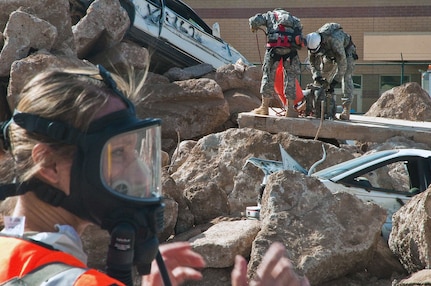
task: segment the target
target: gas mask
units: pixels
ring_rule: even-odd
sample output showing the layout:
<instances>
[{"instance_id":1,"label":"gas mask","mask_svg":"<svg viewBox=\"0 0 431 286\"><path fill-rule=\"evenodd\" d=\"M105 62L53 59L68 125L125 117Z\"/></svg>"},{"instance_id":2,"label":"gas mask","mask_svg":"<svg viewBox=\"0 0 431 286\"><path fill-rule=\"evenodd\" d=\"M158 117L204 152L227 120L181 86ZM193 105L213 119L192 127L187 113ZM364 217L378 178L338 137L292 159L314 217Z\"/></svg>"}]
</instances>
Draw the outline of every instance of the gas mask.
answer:
<instances>
[{"instance_id":1,"label":"gas mask","mask_svg":"<svg viewBox=\"0 0 431 286\"><path fill-rule=\"evenodd\" d=\"M111 243L108 254L108 274L130 285L132 265L136 265L140 274L149 274L151 263L158 253L158 245L157 234L162 230L164 205L161 195L161 120L152 118L142 119L137 118L133 104L118 90L114 81L103 67L99 66L99 72L104 82L126 105L126 109L111 113L93 121L85 132L81 131L66 123L48 119L32 114L15 111L12 120L18 125L28 131L43 135L62 143L71 144L77 146L71 169L70 195L66 195L61 191L38 180L23 183L17 193L23 193L28 190L34 191L39 198L53 205L62 207L79 217L100 226L111 234Z\"/></svg>"}]
</instances>

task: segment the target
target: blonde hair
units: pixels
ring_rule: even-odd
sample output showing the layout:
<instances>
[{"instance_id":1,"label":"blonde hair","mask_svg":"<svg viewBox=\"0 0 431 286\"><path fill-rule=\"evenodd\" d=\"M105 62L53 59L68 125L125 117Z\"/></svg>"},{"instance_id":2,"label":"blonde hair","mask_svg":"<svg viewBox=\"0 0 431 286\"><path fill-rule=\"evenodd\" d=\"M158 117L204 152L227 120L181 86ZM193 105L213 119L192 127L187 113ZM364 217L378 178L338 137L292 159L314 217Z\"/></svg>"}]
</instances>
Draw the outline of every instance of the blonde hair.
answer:
<instances>
[{"instance_id":1,"label":"blonde hair","mask_svg":"<svg viewBox=\"0 0 431 286\"><path fill-rule=\"evenodd\" d=\"M115 92L105 84L99 74L99 70L95 67L80 69L62 69L43 71L30 80L21 91L16 109L20 112L34 114L44 118L67 123L81 130L86 130L94 117L107 101L110 96L115 96ZM39 143L44 143L52 147L57 155L71 157L75 150L75 146L59 143L48 137L30 132L13 123L9 127L11 154L14 162L15 178L20 182L26 181L35 175L39 168L32 160L32 151L34 146ZM141 88L145 79L145 75L136 86L132 73L129 73L129 83L114 73L112 76L118 87L132 102L136 102Z\"/></svg>"}]
</instances>

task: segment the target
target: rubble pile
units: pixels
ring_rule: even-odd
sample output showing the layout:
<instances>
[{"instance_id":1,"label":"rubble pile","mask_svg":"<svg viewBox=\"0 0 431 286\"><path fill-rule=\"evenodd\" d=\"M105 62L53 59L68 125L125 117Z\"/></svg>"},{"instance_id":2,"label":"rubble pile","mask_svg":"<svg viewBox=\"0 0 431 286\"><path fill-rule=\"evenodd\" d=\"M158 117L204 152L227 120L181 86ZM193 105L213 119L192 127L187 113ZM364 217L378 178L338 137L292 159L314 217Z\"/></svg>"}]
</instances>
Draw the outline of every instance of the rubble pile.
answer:
<instances>
[{"instance_id":1,"label":"rubble pile","mask_svg":"<svg viewBox=\"0 0 431 286\"><path fill-rule=\"evenodd\" d=\"M238 129L236 121L238 113L251 110L260 104L259 92L261 73L259 68L238 63L216 69L204 64L184 69L172 69L164 74L149 73L142 94L143 101L136 107L139 116L163 118L163 149L171 159L166 161L163 178L163 192L166 199L165 229L160 235L160 241L188 240L207 260L207 268L203 270L204 280L198 283L188 281L185 285L230 285L230 273L236 253L249 258L249 275L253 276L257 266L270 243L275 240L282 241L287 247L289 256L299 272L306 275L314 285L402 285L423 279L431 263L427 254L431 229L426 209L430 189L419 195L394 216L394 222L397 226L388 246L379 233L386 216L384 210L376 205L363 202L349 194L333 194L316 179L294 172L285 171L270 176L262 200L261 221L244 219L245 207L256 204L262 177L261 171L244 163L250 155L280 161L279 143L303 166L310 167L320 156L323 145L329 157L319 169L364 154L359 148L344 148L314 140L301 139L285 132L274 134L252 129ZM78 67L90 64L101 64L108 68L126 74L129 70L143 71L147 69L149 52L144 48L126 39L130 21L118 0L95 0L86 11L77 0L15 0L0 2L1 51L0 56L0 79L3 87L0 91L0 120L7 119L14 108L17 96L25 82L38 71L53 67ZM417 85L409 83L389 91L379 99L366 115L413 120L430 120L431 101ZM84 237L84 243L90 258L89 266L103 269L106 260L107 234L91 226ZM384 148L415 147L419 145L407 138L395 138L383 144ZM7 214L13 202L9 201L0 211ZM419 216L407 218L415 209ZM424 237L422 241L416 242L413 237ZM380 147L369 144L369 150ZM409 233L409 242L402 233ZM422 223L414 223L420 216ZM413 272L418 272L405 280Z\"/></svg>"}]
</instances>

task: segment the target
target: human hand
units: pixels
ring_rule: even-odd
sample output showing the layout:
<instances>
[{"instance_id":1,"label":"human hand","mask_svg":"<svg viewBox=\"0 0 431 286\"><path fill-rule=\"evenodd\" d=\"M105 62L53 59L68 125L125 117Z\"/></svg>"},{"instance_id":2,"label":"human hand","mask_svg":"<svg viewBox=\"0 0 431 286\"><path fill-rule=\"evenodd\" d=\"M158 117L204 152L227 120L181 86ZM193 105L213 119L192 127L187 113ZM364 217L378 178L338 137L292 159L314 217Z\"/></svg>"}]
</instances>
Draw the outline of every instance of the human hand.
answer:
<instances>
[{"instance_id":1,"label":"human hand","mask_svg":"<svg viewBox=\"0 0 431 286\"><path fill-rule=\"evenodd\" d=\"M190 244L186 242L176 242L162 245L159 248L171 280L171 285L176 286L187 280L198 280L202 279L202 273L199 271L194 268L202 268L205 266L205 262L202 256L192 250ZM162 278L156 261L153 261L150 274L142 277L142 286L147 285L163 285Z\"/></svg>"},{"instance_id":2,"label":"human hand","mask_svg":"<svg viewBox=\"0 0 431 286\"><path fill-rule=\"evenodd\" d=\"M288 258L284 256L285 252L285 248L283 244L275 241L270 247L264 256L260 265L256 273L256 278L249 282L247 280L247 262L242 256L236 255L234 268L231 274L231 282L232 286L245 286L249 285L254 286L264 286L268 285L275 286L310 286L309 280L305 277L300 277L294 272L292 264Z\"/></svg>"},{"instance_id":3,"label":"human hand","mask_svg":"<svg viewBox=\"0 0 431 286\"><path fill-rule=\"evenodd\" d=\"M250 26L250 28L251 32L255 33L259 30L257 29L259 28Z\"/></svg>"}]
</instances>

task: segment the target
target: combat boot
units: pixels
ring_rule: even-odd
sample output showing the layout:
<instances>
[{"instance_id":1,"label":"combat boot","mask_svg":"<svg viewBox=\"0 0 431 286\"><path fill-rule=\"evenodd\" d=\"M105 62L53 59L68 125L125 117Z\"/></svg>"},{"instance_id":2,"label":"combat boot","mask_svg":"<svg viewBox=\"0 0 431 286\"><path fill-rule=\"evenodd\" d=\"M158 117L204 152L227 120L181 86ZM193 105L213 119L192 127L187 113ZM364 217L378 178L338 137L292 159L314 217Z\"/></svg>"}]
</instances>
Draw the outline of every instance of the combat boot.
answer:
<instances>
[{"instance_id":1,"label":"combat boot","mask_svg":"<svg viewBox=\"0 0 431 286\"><path fill-rule=\"evenodd\" d=\"M271 99L272 98L263 97L262 95L262 101L261 106L251 111L253 113L261 115L268 115L269 113L269 106Z\"/></svg>"},{"instance_id":2,"label":"combat boot","mask_svg":"<svg viewBox=\"0 0 431 286\"><path fill-rule=\"evenodd\" d=\"M298 112L294 107L294 100L290 99L287 100L286 112L285 117L296 118L298 117Z\"/></svg>"},{"instance_id":3,"label":"combat boot","mask_svg":"<svg viewBox=\"0 0 431 286\"><path fill-rule=\"evenodd\" d=\"M349 103L347 104L343 104L343 110L339 117L340 121L341 120L347 121L350 120L350 112L351 104Z\"/></svg>"}]
</instances>

